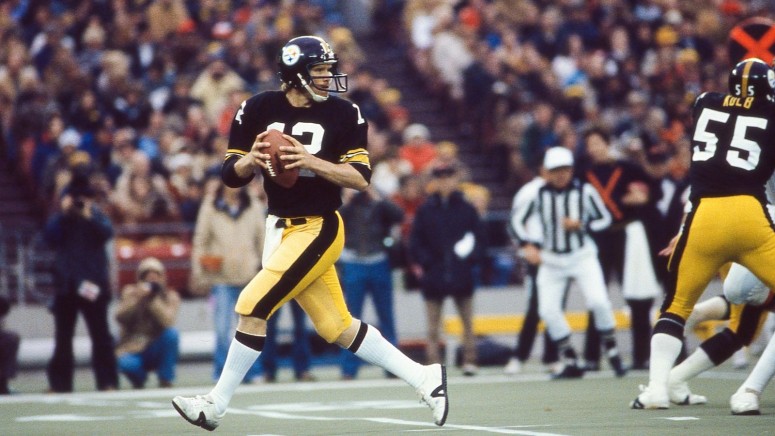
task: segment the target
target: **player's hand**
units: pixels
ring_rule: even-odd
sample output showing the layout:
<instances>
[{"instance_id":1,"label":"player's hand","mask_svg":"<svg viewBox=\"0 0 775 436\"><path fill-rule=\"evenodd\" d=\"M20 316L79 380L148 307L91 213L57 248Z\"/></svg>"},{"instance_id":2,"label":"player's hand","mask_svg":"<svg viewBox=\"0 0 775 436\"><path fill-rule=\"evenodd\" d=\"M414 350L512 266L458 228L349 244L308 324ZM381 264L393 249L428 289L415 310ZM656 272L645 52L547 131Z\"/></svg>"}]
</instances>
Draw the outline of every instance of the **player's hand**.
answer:
<instances>
[{"instance_id":1,"label":"player's hand","mask_svg":"<svg viewBox=\"0 0 775 436\"><path fill-rule=\"evenodd\" d=\"M240 177L246 177L254 172L258 169L267 169L266 161L270 159L270 155L263 152L263 149L271 145L267 142L263 142L263 138L269 133L265 131L256 136L256 137L250 151L236 162L235 169Z\"/></svg>"},{"instance_id":2,"label":"player's hand","mask_svg":"<svg viewBox=\"0 0 775 436\"><path fill-rule=\"evenodd\" d=\"M667 257L671 256L674 251L676 245L680 234L675 236L674 236L669 243L668 246L659 251L658 255Z\"/></svg>"},{"instance_id":3,"label":"player's hand","mask_svg":"<svg viewBox=\"0 0 775 436\"><path fill-rule=\"evenodd\" d=\"M292 146L281 146L280 150L284 152L279 158L284 162L285 169L291 169L296 168L305 169L303 168L314 170L316 163L318 159L307 151L306 147L297 140L291 136L283 134L284 138L291 142Z\"/></svg>"}]
</instances>

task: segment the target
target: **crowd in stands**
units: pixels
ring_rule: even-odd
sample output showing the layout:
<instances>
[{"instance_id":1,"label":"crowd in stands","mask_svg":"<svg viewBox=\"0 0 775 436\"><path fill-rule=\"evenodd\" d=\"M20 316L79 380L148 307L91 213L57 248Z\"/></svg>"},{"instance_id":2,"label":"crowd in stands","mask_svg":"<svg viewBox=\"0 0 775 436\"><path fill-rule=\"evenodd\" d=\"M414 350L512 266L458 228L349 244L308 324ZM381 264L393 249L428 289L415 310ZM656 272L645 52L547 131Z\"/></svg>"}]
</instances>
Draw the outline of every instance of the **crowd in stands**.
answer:
<instances>
[{"instance_id":1,"label":"crowd in stands","mask_svg":"<svg viewBox=\"0 0 775 436\"><path fill-rule=\"evenodd\" d=\"M751 16L771 17L774 11L768 2L713 1L619 0L602 2L519 0L407 0L402 14L412 63L429 88L447 100L449 108L455 108L463 129L476 138L478 146L502 148L509 161L508 182L512 192L533 177L546 147L565 144L582 156L582 133L590 127L602 128L611 136L618 156L647 166L649 158L669 158L671 177L682 179L688 166L688 144L693 100L704 90L725 91L728 72L734 62L727 57L727 39L731 28Z\"/></svg>"},{"instance_id":2,"label":"crowd in stands","mask_svg":"<svg viewBox=\"0 0 775 436\"><path fill-rule=\"evenodd\" d=\"M194 223L198 203L213 186L206 181L217 174L226 148L231 120L240 103L252 93L280 87L276 74L276 51L291 35L318 34L331 41L341 59L342 68L352 76L350 98L359 103L372 124L373 143L388 149L388 137L400 135L409 117L400 103L400 93L363 67L364 55L351 31L342 25L336 2L314 1L285 2L267 1L187 2L183 0L159 0L147 2L48 2L34 1L4 2L0 24L1 51L0 84L4 153L35 192L41 205L49 210L75 171L87 170L100 192L101 202L116 224L180 221ZM397 182L387 189L397 190Z\"/></svg>"},{"instance_id":3,"label":"crowd in stands","mask_svg":"<svg viewBox=\"0 0 775 436\"><path fill-rule=\"evenodd\" d=\"M356 35L347 27L338 2L321 0L192 2L183 0L50 2L27 0L0 4L0 122L5 156L33 189L41 207L52 213L58 196L76 171L88 171L103 207L116 224L195 222L200 201L215 188L231 120L240 102L253 93L278 87L275 56L282 43L295 34L318 34L329 40L341 59L340 68L350 75L350 97L370 122L369 143L376 190L405 207L408 227L414 206L433 188L429 169L455 160L464 168L458 143L436 141L428 127L413 121L399 90L367 65L367 56ZM730 28L748 16L771 14L765 2L626 0L601 2L518 0L410 0L373 2L374 25L396 46L406 45L411 65L457 118L461 134L472 138L479 149L501 149L508 167L502 181L512 193L534 175L545 148L561 144L575 150L583 163L583 134L590 126L606 130L617 155L647 167L653 161L668 161L668 178L683 179L688 165L688 130L693 99L703 90L724 90L729 63L724 45ZM487 213L490 194L465 167L463 189L482 214Z\"/></svg>"}]
</instances>

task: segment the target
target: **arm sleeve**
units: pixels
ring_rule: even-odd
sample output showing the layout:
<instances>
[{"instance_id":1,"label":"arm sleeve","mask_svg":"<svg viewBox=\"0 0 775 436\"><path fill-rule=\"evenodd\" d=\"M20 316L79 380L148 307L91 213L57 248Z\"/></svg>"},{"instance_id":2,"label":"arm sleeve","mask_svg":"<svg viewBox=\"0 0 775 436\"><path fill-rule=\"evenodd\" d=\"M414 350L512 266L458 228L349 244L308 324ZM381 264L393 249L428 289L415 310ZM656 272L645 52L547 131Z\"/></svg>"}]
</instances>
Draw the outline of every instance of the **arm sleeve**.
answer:
<instances>
[{"instance_id":1,"label":"arm sleeve","mask_svg":"<svg viewBox=\"0 0 775 436\"><path fill-rule=\"evenodd\" d=\"M585 183L582 188L582 193L585 205L584 210L586 215L584 219L589 230L593 232L601 231L610 226L612 222L612 217L599 194L591 185Z\"/></svg>"},{"instance_id":2,"label":"arm sleeve","mask_svg":"<svg viewBox=\"0 0 775 436\"><path fill-rule=\"evenodd\" d=\"M362 116L359 107L353 103L353 109L347 117L352 119L351 123L354 127L344 132L340 140L343 145L342 153L339 157L339 163L347 163L354 167L364 178L368 182L370 182L372 171L367 146L368 122Z\"/></svg>"},{"instance_id":3,"label":"arm sleeve","mask_svg":"<svg viewBox=\"0 0 775 436\"><path fill-rule=\"evenodd\" d=\"M253 118L251 108L254 112L256 105L253 99L242 102L236 113L231 125L228 146L222 166L221 171L221 177L224 183L228 186L234 188L243 186L249 183L255 177L254 173L247 178L242 178L237 175L234 169L234 165L241 157L246 155L251 149L255 136L249 126L253 125Z\"/></svg>"},{"instance_id":4,"label":"arm sleeve","mask_svg":"<svg viewBox=\"0 0 775 436\"><path fill-rule=\"evenodd\" d=\"M542 245L543 239L541 230L540 218L538 214L538 190L520 199L519 204L512 210L510 226L520 245L533 244L538 246Z\"/></svg>"}]
</instances>

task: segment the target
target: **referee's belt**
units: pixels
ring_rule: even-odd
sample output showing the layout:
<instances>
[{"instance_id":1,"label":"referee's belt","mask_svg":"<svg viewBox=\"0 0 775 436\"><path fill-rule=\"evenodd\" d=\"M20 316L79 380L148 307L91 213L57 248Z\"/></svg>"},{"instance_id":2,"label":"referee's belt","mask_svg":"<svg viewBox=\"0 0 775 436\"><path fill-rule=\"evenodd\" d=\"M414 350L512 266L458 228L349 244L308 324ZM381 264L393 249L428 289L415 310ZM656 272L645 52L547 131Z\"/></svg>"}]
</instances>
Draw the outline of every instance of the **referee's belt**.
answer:
<instances>
[{"instance_id":1,"label":"referee's belt","mask_svg":"<svg viewBox=\"0 0 775 436\"><path fill-rule=\"evenodd\" d=\"M307 223L307 219L303 217L297 218L279 218L274 226L277 228L289 228L287 227L302 225Z\"/></svg>"}]
</instances>

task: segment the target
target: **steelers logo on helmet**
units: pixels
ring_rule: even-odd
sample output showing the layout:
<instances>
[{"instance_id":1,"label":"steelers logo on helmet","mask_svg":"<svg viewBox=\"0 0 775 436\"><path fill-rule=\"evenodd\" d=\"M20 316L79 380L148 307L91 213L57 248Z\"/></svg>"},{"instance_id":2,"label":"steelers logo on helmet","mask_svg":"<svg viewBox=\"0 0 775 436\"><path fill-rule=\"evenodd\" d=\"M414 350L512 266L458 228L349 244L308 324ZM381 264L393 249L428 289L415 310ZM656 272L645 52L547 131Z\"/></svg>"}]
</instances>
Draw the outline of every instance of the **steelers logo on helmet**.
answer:
<instances>
[{"instance_id":1,"label":"steelers logo on helmet","mask_svg":"<svg viewBox=\"0 0 775 436\"><path fill-rule=\"evenodd\" d=\"M287 45L282 48L282 52L281 56L282 62L286 65L290 66L294 65L299 61L300 57L301 51L298 45L292 44L291 45Z\"/></svg>"}]
</instances>

